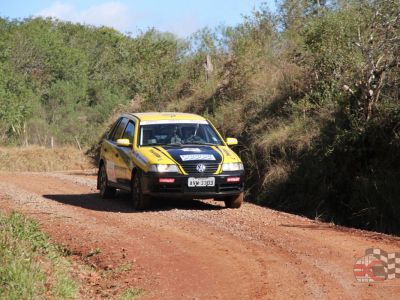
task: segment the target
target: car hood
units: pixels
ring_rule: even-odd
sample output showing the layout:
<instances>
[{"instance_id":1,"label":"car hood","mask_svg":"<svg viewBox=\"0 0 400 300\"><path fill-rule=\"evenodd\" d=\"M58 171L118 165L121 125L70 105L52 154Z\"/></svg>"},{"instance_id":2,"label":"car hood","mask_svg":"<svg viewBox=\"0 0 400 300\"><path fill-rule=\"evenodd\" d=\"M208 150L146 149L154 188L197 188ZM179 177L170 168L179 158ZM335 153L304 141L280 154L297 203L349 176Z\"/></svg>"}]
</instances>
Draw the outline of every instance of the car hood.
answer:
<instances>
[{"instance_id":1,"label":"car hood","mask_svg":"<svg viewBox=\"0 0 400 300\"><path fill-rule=\"evenodd\" d=\"M184 164L197 162L214 163L218 163L218 164L222 162L222 156L219 151L217 151L213 146L199 145L194 146L184 146L180 147L170 146L164 146L162 147L174 160L180 164Z\"/></svg>"}]
</instances>

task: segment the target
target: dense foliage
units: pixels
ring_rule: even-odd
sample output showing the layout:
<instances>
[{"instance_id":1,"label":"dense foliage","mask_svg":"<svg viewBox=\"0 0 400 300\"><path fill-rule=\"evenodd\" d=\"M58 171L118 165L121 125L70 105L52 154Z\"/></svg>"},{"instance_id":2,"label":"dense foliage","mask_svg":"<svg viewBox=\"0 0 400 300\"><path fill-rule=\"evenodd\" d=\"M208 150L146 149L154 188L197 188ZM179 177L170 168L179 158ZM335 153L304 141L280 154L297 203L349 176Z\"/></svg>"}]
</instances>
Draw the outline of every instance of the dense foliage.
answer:
<instances>
[{"instance_id":1,"label":"dense foliage","mask_svg":"<svg viewBox=\"0 0 400 300\"><path fill-rule=\"evenodd\" d=\"M94 144L117 110L170 110L195 112L209 117L225 135L237 136L242 141L238 149L248 169L248 198L260 204L342 224L389 232L400 233L400 187L397 183L400 173L400 4L397 0L374 0L280 0L278 13L272 13L262 6L238 26L201 30L185 41L151 30L136 37L125 36L109 28L97 28L43 19L31 19L20 21L0 20L0 140L8 144L47 144L49 136L54 136L57 143L80 143L87 146ZM204 65L208 54L214 67L206 71Z\"/></svg>"},{"instance_id":2,"label":"dense foliage","mask_svg":"<svg viewBox=\"0 0 400 300\"><path fill-rule=\"evenodd\" d=\"M1 133L0 140L4 143L48 144L50 136L54 136L57 144L74 143L78 140L85 146L98 139L98 131L110 115L116 106L127 104L138 94L157 103L172 90L179 67L178 60L181 55L178 41L168 34L163 35L151 30L134 39L126 36L110 28L97 28L37 18L18 21L0 20L0 122Z\"/></svg>"}]
</instances>

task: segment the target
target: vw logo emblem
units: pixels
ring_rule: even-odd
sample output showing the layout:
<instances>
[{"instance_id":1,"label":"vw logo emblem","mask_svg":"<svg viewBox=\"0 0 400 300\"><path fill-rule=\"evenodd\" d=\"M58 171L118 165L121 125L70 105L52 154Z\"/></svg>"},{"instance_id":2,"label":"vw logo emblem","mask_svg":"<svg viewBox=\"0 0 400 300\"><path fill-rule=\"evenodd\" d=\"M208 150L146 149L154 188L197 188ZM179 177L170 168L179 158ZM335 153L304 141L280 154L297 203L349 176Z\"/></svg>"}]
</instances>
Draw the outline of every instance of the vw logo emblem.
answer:
<instances>
[{"instance_id":1,"label":"vw logo emblem","mask_svg":"<svg viewBox=\"0 0 400 300\"><path fill-rule=\"evenodd\" d=\"M197 171L202 173L203 172L206 170L206 166L203 164L198 164L196 167L196 169Z\"/></svg>"}]
</instances>

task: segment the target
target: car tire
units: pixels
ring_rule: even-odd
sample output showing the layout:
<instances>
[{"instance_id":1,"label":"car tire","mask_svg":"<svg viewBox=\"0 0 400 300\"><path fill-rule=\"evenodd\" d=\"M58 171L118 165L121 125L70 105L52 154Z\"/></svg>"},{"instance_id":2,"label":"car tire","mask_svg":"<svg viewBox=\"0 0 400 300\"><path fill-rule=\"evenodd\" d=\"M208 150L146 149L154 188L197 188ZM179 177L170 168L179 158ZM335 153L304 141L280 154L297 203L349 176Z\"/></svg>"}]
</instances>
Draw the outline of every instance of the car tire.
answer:
<instances>
[{"instance_id":1,"label":"car tire","mask_svg":"<svg viewBox=\"0 0 400 300\"><path fill-rule=\"evenodd\" d=\"M243 202L244 198L244 194L242 191L239 195L231 196L224 199L225 204L226 208L240 208Z\"/></svg>"},{"instance_id":2,"label":"car tire","mask_svg":"<svg viewBox=\"0 0 400 300\"><path fill-rule=\"evenodd\" d=\"M142 189L140 177L140 172L135 172L132 177L131 190L131 199L133 207L137 210L144 210L150 207L152 201L151 196L142 194Z\"/></svg>"},{"instance_id":3,"label":"car tire","mask_svg":"<svg viewBox=\"0 0 400 300\"><path fill-rule=\"evenodd\" d=\"M103 199L112 198L116 193L116 188L112 187L109 186L108 181L106 170L106 169L103 163L99 169L98 176L98 186L100 191L100 195Z\"/></svg>"}]
</instances>

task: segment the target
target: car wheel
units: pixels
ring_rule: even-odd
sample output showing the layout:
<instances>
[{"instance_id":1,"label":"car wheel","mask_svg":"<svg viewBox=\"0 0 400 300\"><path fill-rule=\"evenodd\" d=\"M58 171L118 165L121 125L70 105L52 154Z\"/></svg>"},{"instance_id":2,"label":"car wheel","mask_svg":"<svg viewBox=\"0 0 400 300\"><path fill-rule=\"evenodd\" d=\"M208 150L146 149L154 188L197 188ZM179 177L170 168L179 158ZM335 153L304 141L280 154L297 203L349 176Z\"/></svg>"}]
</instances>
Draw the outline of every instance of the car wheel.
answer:
<instances>
[{"instance_id":1,"label":"car wheel","mask_svg":"<svg viewBox=\"0 0 400 300\"><path fill-rule=\"evenodd\" d=\"M144 195L142 192L140 176L138 172L136 172L133 176L132 180L131 197L132 202L133 206L136 210L143 210L149 208L151 204L151 197L148 195Z\"/></svg>"},{"instance_id":2,"label":"car wheel","mask_svg":"<svg viewBox=\"0 0 400 300\"><path fill-rule=\"evenodd\" d=\"M243 192L238 195L232 196L229 197L224 199L225 205L228 208L240 208L243 202L244 198L244 194Z\"/></svg>"},{"instance_id":3,"label":"car wheel","mask_svg":"<svg viewBox=\"0 0 400 300\"><path fill-rule=\"evenodd\" d=\"M116 191L116 189L108 185L108 181L107 176L106 169L104 165L101 165L100 169L98 173L98 183L100 192L100 196L104 199L113 197L115 195Z\"/></svg>"}]
</instances>

